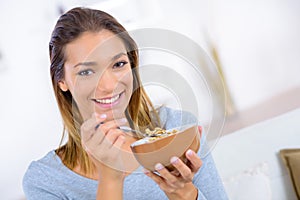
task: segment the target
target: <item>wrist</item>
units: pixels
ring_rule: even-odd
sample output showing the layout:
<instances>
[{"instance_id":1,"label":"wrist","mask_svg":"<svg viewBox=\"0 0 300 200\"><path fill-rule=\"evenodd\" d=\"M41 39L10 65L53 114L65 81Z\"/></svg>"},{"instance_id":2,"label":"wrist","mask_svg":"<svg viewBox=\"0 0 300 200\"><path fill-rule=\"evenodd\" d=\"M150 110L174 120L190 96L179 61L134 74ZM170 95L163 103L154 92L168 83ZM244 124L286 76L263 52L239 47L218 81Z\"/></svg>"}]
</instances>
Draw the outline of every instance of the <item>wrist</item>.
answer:
<instances>
[{"instance_id":1,"label":"wrist","mask_svg":"<svg viewBox=\"0 0 300 200\"><path fill-rule=\"evenodd\" d=\"M110 183L117 182L123 182L125 178L126 174L125 172L120 171L110 168L103 168L100 170L98 170L98 180L103 182L112 182Z\"/></svg>"},{"instance_id":2,"label":"wrist","mask_svg":"<svg viewBox=\"0 0 300 200\"><path fill-rule=\"evenodd\" d=\"M198 189L191 183L187 183L190 184L188 188L189 189L186 189L183 193L182 197L184 197L181 199L192 200L196 200L198 195Z\"/></svg>"},{"instance_id":3,"label":"wrist","mask_svg":"<svg viewBox=\"0 0 300 200\"><path fill-rule=\"evenodd\" d=\"M194 183L188 183L183 187L185 188L180 189L175 192L171 194L167 194L168 198L171 200L196 200L198 196L198 189L192 184Z\"/></svg>"},{"instance_id":4,"label":"wrist","mask_svg":"<svg viewBox=\"0 0 300 200\"><path fill-rule=\"evenodd\" d=\"M114 195L121 196L123 192L123 187L125 178L124 178L120 176L109 176L105 175L107 176L99 176L98 183L98 192L99 196L103 196L101 197L108 195L107 197L110 197L110 195L116 196ZM109 198L105 198L103 199L107 199ZM110 199L114 199L116 198L112 198ZM118 199L117 197L116 199Z\"/></svg>"},{"instance_id":5,"label":"wrist","mask_svg":"<svg viewBox=\"0 0 300 200\"><path fill-rule=\"evenodd\" d=\"M103 176L99 174L99 179L98 177L99 183L103 184L107 184L116 185L120 184L122 185L125 179L125 175L123 174L107 174L103 175Z\"/></svg>"},{"instance_id":6,"label":"wrist","mask_svg":"<svg viewBox=\"0 0 300 200\"><path fill-rule=\"evenodd\" d=\"M99 200L103 200L110 199L119 200L123 199L123 187L124 179L120 180L108 179L100 179L98 183L97 195L96 199Z\"/></svg>"},{"instance_id":7,"label":"wrist","mask_svg":"<svg viewBox=\"0 0 300 200\"><path fill-rule=\"evenodd\" d=\"M108 190L114 190L118 188L121 189L123 189L124 179L122 180L104 180L106 179L102 180L104 179L98 181L99 185L101 185L101 187L105 187Z\"/></svg>"}]
</instances>

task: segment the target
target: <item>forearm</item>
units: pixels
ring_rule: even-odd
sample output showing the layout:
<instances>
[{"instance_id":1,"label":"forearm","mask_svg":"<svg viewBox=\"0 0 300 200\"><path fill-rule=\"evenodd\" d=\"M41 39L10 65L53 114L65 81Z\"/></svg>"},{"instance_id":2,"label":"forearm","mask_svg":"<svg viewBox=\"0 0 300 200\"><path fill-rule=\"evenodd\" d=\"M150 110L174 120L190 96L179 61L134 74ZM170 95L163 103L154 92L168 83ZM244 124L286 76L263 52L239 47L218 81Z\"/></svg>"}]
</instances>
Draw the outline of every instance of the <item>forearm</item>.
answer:
<instances>
[{"instance_id":1,"label":"forearm","mask_svg":"<svg viewBox=\"0 0 300 200\"><path fill-rule=\"evenodd\" d=\"M103 180L99 181L97 192L97 200L108 200L106 199L115 200L122 200L123 198L123 181L107 180Z\"/></svg>"}]
</instances>

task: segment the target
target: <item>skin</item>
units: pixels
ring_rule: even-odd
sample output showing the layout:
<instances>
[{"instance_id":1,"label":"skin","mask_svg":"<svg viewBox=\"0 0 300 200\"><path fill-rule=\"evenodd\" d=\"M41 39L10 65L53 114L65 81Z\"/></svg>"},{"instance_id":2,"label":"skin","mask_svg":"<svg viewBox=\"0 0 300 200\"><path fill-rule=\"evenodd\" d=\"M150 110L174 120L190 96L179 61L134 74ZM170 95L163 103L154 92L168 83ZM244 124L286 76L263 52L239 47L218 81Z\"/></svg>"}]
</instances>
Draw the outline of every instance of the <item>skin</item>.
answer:
<instances>
[{"instance_id":1,"label":"skin","mask_svg":"<svg viewBox=\"0 0 300 200\"><path fill-rule=\"evenodd\" d=\"M128 125L125 117L124 112L129 102L133 88L133 80L131 68L124 44L118 37L113 37L114 34L106 30L95 33L89 32L85 32L74 41L66 45L65 78L58 84L63 91L70 91L75 101L84 120L81 129L82 144L88 154L94 163L96 168L95 173L91 176L84 174L78 165L73 171L79 174L99 181L97 195L97 199L106 199L121 200L123 191L124 178L139 166L131 151L130 146L136 139L117 128L121 125ZM145 174L158 184L170 199L197 199L197 190L191 181L202 164L200 159L194 151L187 151L186 155L192 165L189 167L176 157L173 157L171 161L177 170L177 173L170 172L159 164L155 166L161 177L151 172L145 171ZM119 98L116 102L110 105L98 103L94 100L101 100L118 96ZM95 129L95 127L101 123L99 127Z\"/></svg>"},{"instance_id":2,"label":"skin","mask_svg":"<svg viewBox=\"0 0 300 200\"><path fill-rule=\"evenodd\" d=\"M132 93L132 83L133 79L130 66L125 47L120 39L108 31L104 30L99 33L86 32L74 41L66 45L65 79L60 82L60 86L64 91L69 90L76 102L82 115L85 120L89 119L94 112L107 115L107 120L124 117L124 112L129 102L130 97ZM121 93L122 94L120 103L112 108L104 108L95 103L95 99L109 98Z\"/></svg>"}]
</instances>

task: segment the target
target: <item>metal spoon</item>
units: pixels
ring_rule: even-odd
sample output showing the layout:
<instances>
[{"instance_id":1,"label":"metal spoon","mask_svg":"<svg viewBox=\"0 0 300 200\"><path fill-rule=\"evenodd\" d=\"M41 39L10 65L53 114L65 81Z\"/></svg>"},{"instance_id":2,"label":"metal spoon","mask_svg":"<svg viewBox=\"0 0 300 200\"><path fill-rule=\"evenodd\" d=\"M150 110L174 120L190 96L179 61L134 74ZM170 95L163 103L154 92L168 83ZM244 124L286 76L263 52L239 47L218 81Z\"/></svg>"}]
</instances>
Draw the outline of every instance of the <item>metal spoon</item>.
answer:
<instances>
[{"instance_id":1,"label":"metal spoon","mask_svg":"<svg viewBox=\"0 0 300 200\"><path fill-rule=\"evenodd\" d=\"M137 130L131 128L127 126L120 126L119 129L127 133L129 132L133 133L137 135L142 135L140 136L146 137L149 135L144 133L143 133Z\"/></svg>"}]
</instances>

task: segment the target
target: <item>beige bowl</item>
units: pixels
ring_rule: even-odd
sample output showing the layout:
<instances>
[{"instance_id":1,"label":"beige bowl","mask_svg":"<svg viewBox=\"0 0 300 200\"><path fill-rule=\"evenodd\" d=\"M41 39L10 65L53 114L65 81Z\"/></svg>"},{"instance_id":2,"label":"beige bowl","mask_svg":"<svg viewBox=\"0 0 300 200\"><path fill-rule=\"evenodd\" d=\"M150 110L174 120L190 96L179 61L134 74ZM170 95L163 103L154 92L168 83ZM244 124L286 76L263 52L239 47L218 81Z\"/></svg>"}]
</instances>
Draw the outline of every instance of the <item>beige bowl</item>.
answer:
<instances>
[{"instance_id":1,"label":"beige bowl","mask_svg":"<svg viewBox=\"0 0 300 200\"><path fill-rule=\"evenodd\" d=\"M131 148L137 161L145 168L151 171L155 171L154 167L156 163L160 163L166 167L166 168L171 171L175 169L170 162L171 157L176 156L183 160L187 165L189 160L185 157L185 153L189 148L196 152L199 150L200 144L200 135L197 126L190 126L190 127L171 135L152 141L150 141L146 138L141 139L131 144Z\"/></svg>"}]
</instances>

